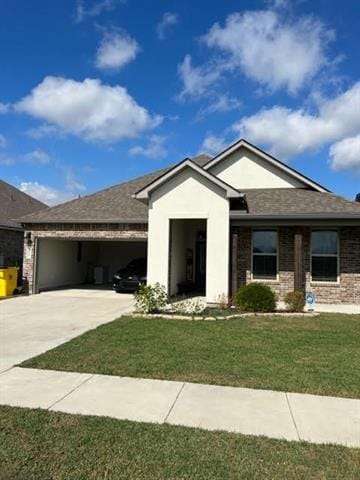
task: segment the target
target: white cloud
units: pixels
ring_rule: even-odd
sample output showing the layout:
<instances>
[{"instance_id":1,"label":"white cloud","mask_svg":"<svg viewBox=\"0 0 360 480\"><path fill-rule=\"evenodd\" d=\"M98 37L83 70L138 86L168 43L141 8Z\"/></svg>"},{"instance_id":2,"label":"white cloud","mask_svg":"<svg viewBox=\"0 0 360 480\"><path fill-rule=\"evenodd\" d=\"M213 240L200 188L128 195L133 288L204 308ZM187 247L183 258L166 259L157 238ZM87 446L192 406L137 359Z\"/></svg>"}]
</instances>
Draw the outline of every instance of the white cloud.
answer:
<instances>
[{"instance_id":1,"label":"white cloud","mask_svg":"<svg viewBox=\"0 0 360 480\"><path fill-rule=\"evenodd\" d=\"M256 144L263 144L269 147L274 154L284 158L289 158L297 154L318 149L328 144L356 134L360 131L360 81L346 91L333 99L321 100L316 113L311 113L303 109L294 110L279 106L275 106L269 109L264 109L251 116L243 118L232 127L239 135Z\"/></svg>"},{"instance_id":2,"label":"white cloud","mask_svg":"<svg viewBox=\"0 0 360 480\"><path fill-rule=\"evenodd\" d=\"M31 163L38 164L42 164L42 165L50 163L51 159L50 155L44 151L38 148L24 155L25 160Z\"/></svg>"},{"instance_id":3,"label":"white cloud","mask_svg":"<svg viewBox=\"0 0 360 480\"><path fill-rule=\"evenodd\" d=\"M215 97L213 101L205 107L200 109L196 116L195 120L200 120L209 115L214 113L225 112L241 108L242 102L236 98L228 96L227 94L220 94L219 96Z\"/></svg>"},{"instance_id":4,"label":"white cloud","mask_svg":"<svg viewBox=\"0 0 360 480\"><path fill-rule=\"evenodd\" d=\"M136 56L140 49L136 41L123 31L114 31L105 32L104 36L96 53L96 57L95 64L97 68L104 70L119 70L128 63L135 59Z\"/></svg>"},{"instance_id":5,"label":"white cloud","mask_svg":"<svg viewBox=\"0 0 360 480\"><path fill-rule=\"evenodd\" d=\"M7 143L5 136L2 134L0 134L0 148L2 148L6 147Z\"/></svg>"},{"instance_id":6,"label":"white cloud","mask_svg":"<svg viewBox=\"0 0 360 480\"><path fill-rule=\"evenodd\" d=\"M95 17L99 15L105 11L110 11L115 8L116 0L105 0L94 2L87 8L85 4L84 0L77 0L75 18L75 23L80 23L88 17ZM89 1L86 3L90 3Z\"/></svg>"},{"instance_id":7,"label":"white cloud","mask_svg":"<svg viewBox=\"0 0 360 480\"><path fill-rule=\"evenodd\" d=\"M31 138L36 139L38 139L36 140L52 135L60 135L59 131L55 126L46 124L41 124L43 125L26 130L25 134Z\"/></svg>"},{"instance_id":8,"label":"white cloud","mask_svg":"<svg viewBox=\"0 0 360 480\"><path fill-rule=\"evenodd\" d=\"M334 144L330 147L330 158L329 163L332 169L336 171L347 170L355 170L360 172L360 134L353 137L346 138Z\"/></svg>"},{"instance_id":9,"label":"white cloud","mask_svg":"<svg viewBox=\"0 0 360 480\"><path fill-rule=\"evenodd\" d=\"M0 114L4 114L8 112L10 110L10 106L9 104L5 104L0 102Z\"/></svg>"},{"instance_id":10,"label":"white cloud","mask_svg":"<svg viewBox=\"0 0 360 480\"><path fill-rule=\"evenodd\" d=\"M149 140L149 144L145 147L141 146L135 146L130 149L129 153L134 156L143 156L151 158L163 158L167 156L167 151L164 145L166 138L163 136L156 135L152 135Z\"/></svg>"},{"instance_id":11,"label":"white cloud","mask_svg":"<svg viewBox=\"0 0 360 480\"><path fill-rule=\"evenodd\" d=\"M258 82L271 90L286 88L289 92L294 93L317 74L329 61L326 54L326 49L329 43L334 37L334 32L326 28L319 20L309 16L304 16L295 21L289 21L278 12L274 10L261 10L257 11L247 11L243 13L234 13L228 16L223 27L216 22L202 39L208 47L213 47L221 51L227 60L229 67L238 69L248 77Z\"/></svg>"},{"instance_id":12,"label":"white cloud","mask_svg":"<svg viewBox=\"0 0 360 480\"><path fill-rule=\"evenodd\" d=\"M0 166L13 166L16 162L16 160L12 157L5 154L0 154Z\"/></svg>"},{"instance_id":13,"label":"white cloud","mask_svg":"<svg viewBox=\"0 0 360 480\"><path fill-rule=\"evenodd\" d=\"M160 22L158 23L157 28L157 32L158 38L162 40L165 39L166 34L170 27L177 24L178 22L178 16L176 13L166 12L163 16Z\"/></svg>"},{"instance_id":14,"label":"white cloud","mask_svg":"<svg viewBox=\"0 0 360 480\"><path fill-rule=\"evenodd\" d=\"M226 149L228 147L228 143L226 142L224 138L210 134L208 134L203 141L201 148L201 152L205 152L211 154L211 155L215 155Z\"/></svg>"},{"instance_id":15,"label":"white cloud","mask_svg":"<svg viewBox=\"0 0 360 480\"><path fill-rule=\"evenodd\" d=\"M82 192L86 190L86 189L85 185L84 185L78 181L73 170L70 166L62 164L57 164L58 168L62 171L65 177L66 187L68 191L73 193L78 192Z\"/></svg>"},{"instance_id":16,"label":"white cloud","mask_svg":"<svg viewBox=\"0 0 360 480\"><path fill-rule=\"evenodd\" d=\"M15 104L15 109L42 120L66 133L73 134L88 141L109 142L115 142L125 138L135 138L142 132L154 128L162 122L162 116L151 116L145 108L137 104L135 100L130 96L126 89L120 86L111 86L103 84L97 79L87 79L80 81L58 77L48 76L32 90L30 94Z\"/></svg>"},{"instance_id":17,"label":"white cloud","mask_svg":"<svg viewBox=\"0 0 360 480\"><path fill-rule=\"evenodd\" d=\"M45 185L39 183L35 181L36 182L21 182L20 186L20 190L37 199L50 206L53 206L67 201L77 197L71 192L65 191L61 191L52 187Z\"/></svg>"},{"instance_id":18,"label":"white cloud","mask_svg":"<svg viewBox=\"0 0 360 480\"><path fill-rule=\"evenodd\" d=\"M219 80L223 71L223 65L211 63L196 67L192 66L192 59L190 55L186 55L182 63L178 65L178 73L183 84L182 90L179 96L179 100L184 100L186 97L197 98L210 93L209 87L211 86Z\"/></svg>"}]
</instances>

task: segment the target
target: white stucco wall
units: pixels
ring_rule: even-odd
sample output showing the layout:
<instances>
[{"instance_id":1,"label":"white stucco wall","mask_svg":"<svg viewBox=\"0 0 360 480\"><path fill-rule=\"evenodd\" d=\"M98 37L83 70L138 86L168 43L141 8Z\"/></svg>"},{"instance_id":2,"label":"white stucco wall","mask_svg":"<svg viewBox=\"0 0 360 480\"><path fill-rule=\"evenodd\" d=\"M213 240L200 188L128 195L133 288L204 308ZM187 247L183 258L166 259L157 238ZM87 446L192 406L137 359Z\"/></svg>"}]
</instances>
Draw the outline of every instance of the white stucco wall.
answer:
<instances>
[{"instance_id":1,"label":"white stucco wall","mask_svg":"<svg viewBox=\"0 0 360 480\"><path fill-rule=\"evenodd\" d=\"M217 301L219 294L228 293L229 243L229 203L225 196L225 192L192 170L188 168L151 193L149 208L148 255L148 283L152 284L158 282L168 288L169 278L169 241L170 219L178 219L197 218L207 220L207 261L206 284L206 298L209 303Z\"/></svg>"},{"instance_id":2,"label":"white stucco wall","mask_svg":"<svg viewBox=\"0 0 360 480\"><path fill-rule=\"evenodd\" d=\"M227 158L220 162L209 170L210 172L237 189L266 188L280 188L303 187L303 184L286 173L266 162L258 156L244 148L241 148L234 152Z\"/></svg>"}]
</instances>

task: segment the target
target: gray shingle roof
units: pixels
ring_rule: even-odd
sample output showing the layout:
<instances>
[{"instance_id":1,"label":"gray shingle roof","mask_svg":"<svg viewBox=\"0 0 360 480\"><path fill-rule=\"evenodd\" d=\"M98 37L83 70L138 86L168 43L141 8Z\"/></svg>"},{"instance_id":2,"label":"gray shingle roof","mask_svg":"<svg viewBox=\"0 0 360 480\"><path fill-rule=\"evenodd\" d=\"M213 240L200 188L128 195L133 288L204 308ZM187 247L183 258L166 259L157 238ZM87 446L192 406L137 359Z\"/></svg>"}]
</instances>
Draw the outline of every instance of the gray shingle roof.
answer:
<instances>
[{"instance_id":1,"label":"gray shingle roof","mask_svg":"<svg viewBox=\"0 0 360 480\"><path fill-rule=\"evenodd\" d=\"M108 223L147 222L148 213L147 206L132 197L133 194L170 169L165 167L164 169L148 174L125 183L119 184L87 196L82 197L48 209L47 211L41 212L26 216L22 219L23 223L98 223ZM191 159L201 167L212 158L205 154L201 154Z\"/></svg>"},{"instance_id":2,"label":"gray shingle roof","mask_svg":"<svg viewBox=\"0 0 360 480\"><path fill-rule=\"evenodd\" d=\"M18 218L31 213L49 208L45 204L30 196L11 185L1 180L0 181L0 227L3 226L17 228L21 228L21 224L16 221Z\"/></svg>"},{"instance_id":3,"label":"gray shingle roof","mask_svg":"<svg viewBox=\"0 0 360 480\"><path fill-rule=\"evenodd\" d=\"M277 188L275 189L262 189L242 190L245 194L248 207L248 213L251 215L285 215L289 216L294 215L321 215L323 216L335 214L347 214L360 215L360 203L347 200L330 192L318 192L307 189L283 188Z\"/></svg>"},{"instance_id":4,"label":"gray shingle roof","mask_svg":"<svg viewBox=\"0 0 360 480\"><path fill-rule=\"evenodd\" d=\"M132 197L133 194L150 183L170 169L166 168L125 183L119 184L98 192L48 209L44 211L32 214L22 219L24 223L107 223L147 222L148 215L147 206ZM328 192L317 192L309 189L281 188L277 189L255 189L242 191L246 196L249 214L269 216L276 215L293 216L308 215L331 216L335 214L354 215L360 215L360 203L353 202ZM208 155L200 155L191 159L201 167L211 159Z\"/></svg>"}]
</instances>

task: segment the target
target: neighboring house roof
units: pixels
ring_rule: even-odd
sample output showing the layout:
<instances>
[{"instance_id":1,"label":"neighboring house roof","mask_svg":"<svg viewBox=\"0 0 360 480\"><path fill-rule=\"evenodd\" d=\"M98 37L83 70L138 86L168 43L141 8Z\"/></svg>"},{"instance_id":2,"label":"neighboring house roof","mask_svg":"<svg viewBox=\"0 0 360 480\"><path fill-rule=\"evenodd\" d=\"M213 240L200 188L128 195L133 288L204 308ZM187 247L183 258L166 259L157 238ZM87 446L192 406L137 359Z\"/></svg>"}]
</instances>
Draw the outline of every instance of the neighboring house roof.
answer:
<instances>
[{"instance_id":1,"label":"neighboring house roof","mask_svg":"<svg viewBox=\"0 0 360 480\"><path fill-rule=\"evenodd\" d=\"M263 217L267 216L276 217L294 217L318 216L328 218L354 216L360 217L360 203L348 200L329 192L319 192L307 189L287 188L271 188L267 189L255 189L243 190L247 205L247 210L245 213L240 211L231 213L233 218L248 217Z\"/></svg>"},{"instance_id":2,"label":"neighboring house roof","mask_svg":"<svg viewBox=\"0 0 360 480\"><path fill-rule=\"evenodd\" d=\"M204 170L211 170L211 168L218 164L238 149L245 148L261 158L266 162L285 172L289 175L302 183L305 187L309 187L321 192L328 192L329 190L325 187L315 182L289 166L267 153L257 147L244 139L240 139L213 158L208 161L204 166Z\"/></svg>"},{"instance_id":3,"label":"neighboring house roof","mask_svg":"<svg viewBox=\"0 0 360 480\"><path fill-rule=\"evenodd\" d=\"M13 228L21 228L21 224L17 220L18 218L31 213L40 211L48 208L48 206L11 185L1 180L0 181L0 227Z\"/></svg>"},{"instance_id":4,"label":"neighboring house roof","mask_svg":"<svg viewBox=\"0 0 360 480\"><path fill-rule=\"evenodd\" d=\"M130 181L113 186L90 195L79 198L51 208L47 211L36 213L25 217L21 219L23 223L146 223L148 218L148 210L146 205L133 198L135 193L171 169L165 168ZM208 162L211 157L205 154L201 154L191 160L198 165L201 166Z\"/></svg>"},{"instance_id":5,"label":"neighboring house roof","mask_svg":"<svg viewBox=\"0 0 360 480\"><path fill-rule=\"evenodd\" d=\"M151 193L165 183L185 169L191 169L212 183L216 185L226 193L227 198L238 198L243 197L243 194L219 178L206 171L188 158L187 158L154 180L134 194L134 198L144 201L148 200Z\"/></svg>"}]
</instances>

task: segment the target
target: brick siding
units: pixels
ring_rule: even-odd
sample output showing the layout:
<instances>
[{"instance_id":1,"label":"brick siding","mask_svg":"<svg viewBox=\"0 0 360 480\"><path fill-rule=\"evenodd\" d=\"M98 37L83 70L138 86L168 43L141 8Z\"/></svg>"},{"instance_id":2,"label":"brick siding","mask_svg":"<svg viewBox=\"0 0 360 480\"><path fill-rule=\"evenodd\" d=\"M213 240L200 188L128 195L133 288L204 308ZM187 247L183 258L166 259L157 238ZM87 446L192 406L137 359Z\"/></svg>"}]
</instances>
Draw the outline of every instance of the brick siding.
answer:
<instances>
[{"instance_id":1,"label":"brick siding","mask_svg":"<svg viewBox=\"0 0 360 480\"><path fill-rule=\"evenodd\" d=\"M274 290L279 300L283 300L286 293L294 290L294 236L296 231L300 231L303 235L303 281L305 290L314 294L317 302L322 303L360 304L360 227L345 227L339 228L340 249L339 254L340 275L339 283L311 282L310 265L310 243L311 229L307 227L279 227L279 256L278 260L279 264L278 281L263 281ZM238 234L238 286L252 282L251 269L251 243L252 229L248 227L233 227L232 232Z\"/></svg>"},{"instance_id":2,"label":"brick siding","mask_svg":"<svg viewBox=\"0 0 360 480\"><path fill-rule=\"evenodd\" d=\"M23 238L24 234L23 231L7 229L2 228L0 231L0 263L4 263L0 266L22 266L23 248Z\"/></svg>"}]
</instances>

